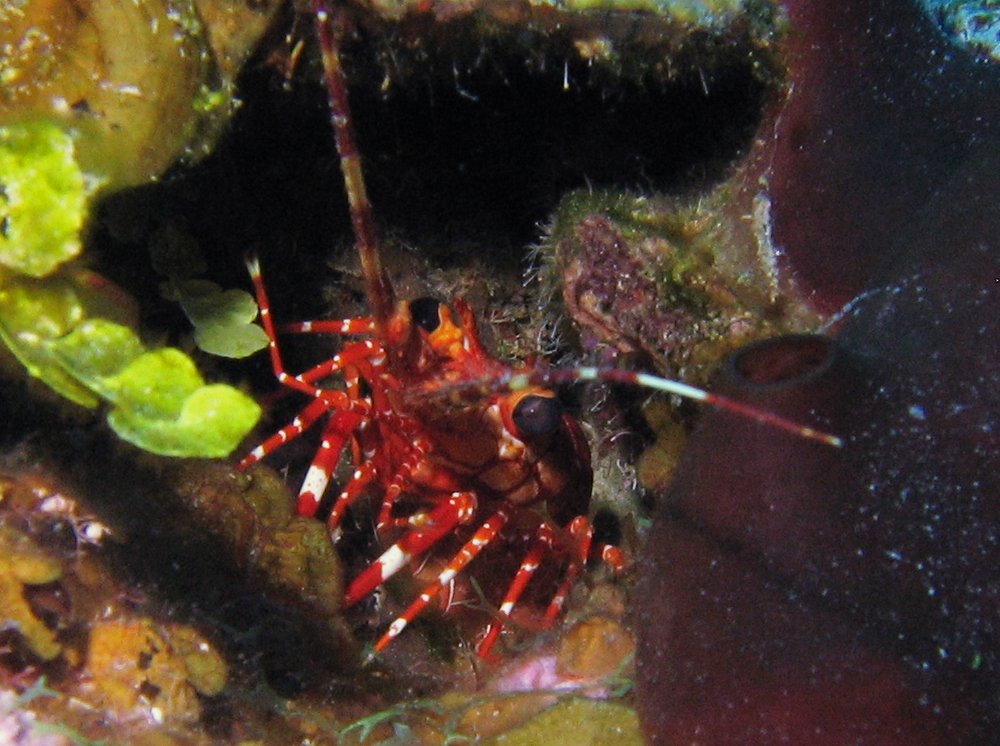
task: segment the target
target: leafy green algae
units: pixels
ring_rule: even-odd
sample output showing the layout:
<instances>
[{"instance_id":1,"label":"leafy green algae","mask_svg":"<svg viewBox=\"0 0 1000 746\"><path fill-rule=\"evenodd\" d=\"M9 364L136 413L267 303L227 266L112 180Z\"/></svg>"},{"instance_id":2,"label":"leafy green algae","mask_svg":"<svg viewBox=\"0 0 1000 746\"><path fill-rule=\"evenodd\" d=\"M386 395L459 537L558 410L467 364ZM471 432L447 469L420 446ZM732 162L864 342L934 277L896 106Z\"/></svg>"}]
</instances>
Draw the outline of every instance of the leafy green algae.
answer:
<instances>
[{"instance_id":1,"label":"leafy green algae","mask_svg":"<svg viewBox=\"0 0 1000 746\"><path fill-rule=\"evenodd\" d=\"M0 338L31 375L41 380L62 396L80 405L91 408L96 407L99 401L95 394L83 385L57 363L49 344L66 333L82 320L83 310L73 279L65 276L54 276L43 281L0 271Z\"/></svg>"},{"instance_id":2,"label":"leafy green algae","mask_svg":"<svg viewBox=\"0 0 1000 746\"><path fill-rule=\"evenodd\" d=\"M253 323L259 313L257 305L250 293L237 289L224 289L216 283L206 280L194 278L169 283L168 296L177 300L194 327L195 344L204 351L217 356L236 358L246 357L266 347L268 343L268 338L262 327Z\"/></svg>"},{"instance_id":3,"label":"leafy green algae","mask_svg":"<svg viewBox=\"0 0 1000 746\"><path fill-rule=\"evenodd\" d=\"M31 374L68 399L91 409L103 400L113 405L107 420L120 438L160 455L192 457L223 457L233 450L259 418L259 406L243 393L225 385L206 385L193 362L184 353L172 348L148 351L124 318L103 318L92 314L96 306L108 311L116 306L118 289L68 264L81 250L79 237L92 187L74 158L72 137L55 124L42 120L0 127L0 331L0 338Z\"/></svg>"},{"instance_id":4,"label":"leafy green algae","mask_svg":"<svg viewBox=\"0 0 1000 746\"><path fill-rule=\"evenodd\" d=\"M121 438L160 455L223 457L233 450L259 416L259 406L242 392L224 385L206 385L191 359L172 347L147 352L137 337L127 327L100 319L84 321L70 333L50 344L63 368L89 389L114 406L108 416L109 424Z\"/></svg>"}]
</instances>

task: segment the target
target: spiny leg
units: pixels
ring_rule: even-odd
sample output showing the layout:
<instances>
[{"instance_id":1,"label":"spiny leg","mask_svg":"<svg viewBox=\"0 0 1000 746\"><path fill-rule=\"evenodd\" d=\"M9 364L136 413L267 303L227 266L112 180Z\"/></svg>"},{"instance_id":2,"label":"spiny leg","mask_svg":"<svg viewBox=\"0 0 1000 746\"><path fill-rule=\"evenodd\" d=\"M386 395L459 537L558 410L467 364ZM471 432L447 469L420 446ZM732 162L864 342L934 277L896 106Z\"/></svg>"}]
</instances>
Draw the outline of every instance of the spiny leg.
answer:
<instances>
[{"instance_id":1,"label":"spiny leg","mask_svg":"<svg viewBox=\"0 0 1000 746\"><path fill-rule=\"evenodd\" d=\"M279 430L257 446L241 460L237 466L238 471L244 471L252 465L300 435L320 418L329 411L327 403L320 400L313 400L288 425Z\"/></svg>"},{"instance_id":2,"label":"spiny leg","mask_svg":"<svg viewBox=\"0 0 1000 746\"><path fill-rule=\"evenodd\" d=\"M499 608L499 618L490 624L477 649L477 655L483 659L487 659L492 648L502 631L506 621L510 619L513 610L541 562L545 554L554 551L555 536L550 526L543 523L537 531L531 547L521 563L511 583Z\"/></svg>"},{"instance_id":3,"label":"spiny leg","mask_svg":"<svg viewBox=\"0 0 1000 746\"><path fill-rule=\"evenodd\" d=\"M352 435L365 417L355 412L333 412L324 429L320 444L301 486L298 497L296 510L297 514L309 517L315 516L348 440Z\"/></svg>"},{"instance_id":4,"label":"spiny leg","mask_svg":"<svg viewBox=\"0 0 1000 746\"><path fill-rule=\"evenodd\" d=\"M619 547L612 544L604 543L597 544L596 554L604 564L608 566L616 575L623 573L628 563L625 552Z\"/></svg>"},{"instance_id":5,"label":"spiny leg","mask_svg":"<svg viewBox=\"0 0 1000 746\"><path fill-rule=\"evenodd\" d=\"M411 520L415 527L398 540L360 574L350 585L346 593L345 606L349 607L368 595L411 561L453 531L455 527L471 520L475 513L476 505L475 495L468 492L451 493L443 503L428 513L415 516Z\"/></svg>"},{"instance_id":6,"label":"spiny leg","mask_svg":"<svg viewBox=\"0 0 1000 746\"><path fill-rule=\"evenodd\" d=\"M269 340L268 344L272 367L279 383L318 399L326 401L331 409L351 409L350 398L342 392L318 388L301 376L293 376L287 373L279 349L276 330L271 314L270 303L262 277L259 260L255 255L248 255L246 259L247 268L254 285L262 323ZM344 356L346 350L342 353L308 371L312 380L317 380L342 368L345 363ZM367 344L359 342L349 347L355 356L361 358L381 353L381 347L374 343Z\"/></svg>"},{"instance_id":7,"label":"spiny leg","mask_svg":"<svg viewBox=\"0 0 1000 746\"><path fill-rule=\"evenodd\" d=\"M557 553L556 537L551 525L544 523L539 527L533 546L525 557L499 609L500 618L491 624L479 646L477 652L480 658L486 659L518 601L545 553ZM573 541L570 563L562 581L546 611L545 620L547 625L551 624L561 611L567 596L579 575L589 555L593 531L589 520L581 515L571 523L568 529ZM598 545L598 554L602 561L610 566L615 573L620 573L625 567L625 556L620 548L609 544Z\"/></svg>"},{"instance_id":8,"label":"spiny leg","mask_svg":"<svg viewBox=\"0 0 1000 746\"><path fill-rule=\"evenodd\" d=\"M359 395L358 370L362 368L374 379L373 362L383 356L382 346L373 340L365 340L352 343L330 359L293 378L285 372L278 345L269 302L257 258L249 255L247 265L254 283L263 324L268 336L272 365L279 382L312 395L316 398L288 425L252 451L238 466L244 469L299 435L327 412L332 414L325 428L320 446L305 477L298 496L297 514L308 516L315 515L347 441L370 414L371 404ZM339 510L331 514L331 528L335 528L347 507L374 476L374 467L367 463L358 469L335 505ZM313 382L342 371L347 382L347 392L319 389ZM362 319L335 321L339 332L369 332L372 327L371 319ZM306 322L305 328L309 328L312 322Z\"/></svg>"},{"instance_id":9,"label":"spiny leg","mask_svg":"<svg viewBox=\"0 0 1000 746\"><path fill-rule=\"evenodd\" d=\"M343 369L347 383L347 392L329 391L323 398L316 398L288 425L277 432L251 451L238 465L239 470L243 470L297 437L314 424L323 414L333 411L349 413L359 421L370 414L370 405L359 396L356 374L347 375L349 371L380 348L365 341L350 346L341 353L307 371L296 378L311 383Z\"/></svg>"},{"instance_id":10,"label":"spiny leg","mask_svg":"<svg viewBox=\"0 0 1000 746\"><path fill-rule=\"evenodd\" d=\"M567 528L572 543L569 562L563 578L546 611L544 618L547 625L551 625L562 611L565 601L587 562L590 552L593 534L593 528L587 516L578 516L572 520Z\"/></svg>"},{"instance_id":11,"label":"spiny leg","mask_svg":"<svg viewBox=\"0 0 1000 746\"><path fill-rule=\"evenodd\" d=\"M412 440L409 445L409 451L388 484L384 493L375 529L381 534L391 528L408 525L409 519L397 519L392 516L392 511L410 478L413 472L424 458L431 448L431 444L426 438L418 437Z\"/></svg>"},{"instance_id":12,"label":"spiny leg","mask_svg":"<svg viewBox=\"0 0 1000 746\"><path fill-rule=\"evenodd\" d=\"M333 412L324 430L320 446L302 483L297 500L296 514L311 517L315 515L346 443L364 419L364 412L350 411ZM243 471L300 435L318 419L329 412L328 404L321 400L314 400L290 423L256 447L239 462L236 469ZM338 499L335 507L339 507L339 511L331 516L330 528L335 528L347 507L374 476L373 467L366 465L364 469L355 470L355 476ZM352 497L345 501L345 493L349 493ZM363 477L357 485L359 471Z\"/></svg>"},{"instance_id":13,"label":"spiny leg","mask_svg":"<svg viewBox=\"0 0 1000 746\"><path fill-rule=\"evenodd\" d=\"M377 477L377 470L370 461L362 464L354 471L351 478L338 497L331 511L328 521L328 526L331 531L336 531L346 511L360 495L365 488Z\"/></svg>"},{"instance_id":14,"label":"spiny leg","mask_svg":"<svg viewBox=\"0 0 1000 746\"><path fill-rule=\"evenodd\" d=\"M268 346L273 370L280 383L284 384L287 380L292 379L285 370L278 343L276 330L271 314L271 307L268 295L263 280L259 259L255 254L248 254L245 258L246 266L254 286L262 324L268 339Z\"/></svg>"},{"instance_id":15,"label":"spiny leg","mask_svg":"<svg viewBox=\"0 0 1000 746\"><path fill-rule=\"evenodd\" d=\"M348 335L371 334L375 331L373 318L367 317L359 317L337 320L312 320L282 324L277 330L281 333L310 333Z\"/></svg>"},{"instance_id":16,"label":"spiny leg","mask_svg":"<svg viewBox=\"0 0 1000 746\"><path fill-rule=\"evenodd\" d=\"M347 368L358 365L363 362L375 358L381 358L383 350L380 344L374 340L364 340L351 343L330 358L295 376L297 380L310 384L337 373L341 373Z\"/></svg>"},{"instance_id":17,"label":"spiny leg","mask_svg":"<svg viewBox=\"0 0 1000 746\"><path fill-rule=\"evenodd\" d=\"M452 559L434 582L427 586L418 597L390 626L374 647L374 654L383 651L433 600L441 590L449 584L483 549L492 542L509 519L507 512L501 509L488 518Z\"/></svg>"}]
</instances>

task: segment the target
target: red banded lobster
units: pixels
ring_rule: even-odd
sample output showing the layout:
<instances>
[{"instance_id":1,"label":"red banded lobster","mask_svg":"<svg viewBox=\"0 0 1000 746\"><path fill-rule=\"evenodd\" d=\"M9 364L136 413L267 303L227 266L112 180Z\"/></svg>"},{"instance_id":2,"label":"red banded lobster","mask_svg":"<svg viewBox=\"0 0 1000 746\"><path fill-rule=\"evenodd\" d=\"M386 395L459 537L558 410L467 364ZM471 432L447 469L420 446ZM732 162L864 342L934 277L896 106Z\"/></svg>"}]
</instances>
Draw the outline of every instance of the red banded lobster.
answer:
<instances>
[{"instance_id":1,"label":"red banded lobster","mask_svg":"<svg viewBox=\"0 0 1000 746\"><path fill-rule=\"evenodd\" d=\"M623 552L612 546L593 546L593 529L587 515L592 483L589 449L579 424L563 410L551 388L566 382L582 380L612 381L660 390L734 411L809 438L839 446L838 438L682 383L617 369L552 369L536 363L519 367L494 359L481 345L472 308L458 298L449 306L432 299L397 300L380 258L374 222L356 146L339 46L347 21L322 0L314 1L332 123L371 312L369 317L275 325L257 258L248 260L277 381L312 398L292 422L258 446L239 463L245 469L326 417L320 445L301 487L296 508L301 515L315 516L343 452L349 451L354 472L334 502L327 523L335 535L349 506L369 489L382 493L377 523L379 534L396 530L402 534L347 587L347 607L367 597L394 574L456 532L469 535L437 577L388 628L375 645L375 653L385 649L489 544L506 539L505 528L529 532L528 548L503 597L498 614L478 645L478 655L486 658L534 574L547 555L564 561L565 569L543 617L549 624L557 618L572 586L592 556L599 556L617 570L624 566ZM286 372L277 340L279 332L333 334L361 339L345 343L337 355L300 374ZM318 383L334 374L343 377L343 388L330 389Z\"/></svg>"}]
</instances>

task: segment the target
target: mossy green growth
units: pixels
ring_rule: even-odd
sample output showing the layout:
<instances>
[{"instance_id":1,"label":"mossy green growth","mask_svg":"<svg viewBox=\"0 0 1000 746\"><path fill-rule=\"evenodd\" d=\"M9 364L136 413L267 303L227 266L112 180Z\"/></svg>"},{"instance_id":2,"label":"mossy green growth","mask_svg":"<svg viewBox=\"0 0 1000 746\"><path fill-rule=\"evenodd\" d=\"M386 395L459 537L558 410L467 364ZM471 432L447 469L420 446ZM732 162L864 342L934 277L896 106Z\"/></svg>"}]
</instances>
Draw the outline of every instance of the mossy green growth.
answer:
<instances>
[{"instance_id":1,"label":"mossy green growth","mask_svg":"<svg viewBox=\"0 0 1000 746\"><path fill-rule=\"evenodd\" d=\"M641 11L659 14L681 23L704 25L718 25L742 10L742 0L565 0L565 6L572 11L601 10L628 11Z\"/></svg>"},{"instance_id":2,"label":"mossy green growth","mask_svg":"<svg viewBox=\"0 0 1000 746\"><path fill-rule=\"evenodd\" d=\"M88 183L76 162L72 137L55 124L43 121L0 127L0 264L21 273L35 277L47 276L62 263L78 254L80 250L79 234L86 214L87 198L93 185Z\"/></svg>"},{"instance_id":3,"label":"mossy green growth","mask_svg":"<svg viewBox=\"0 0 1000 746\"><path fill-rule=\"evenodd\" d=\"M697 232L691 229L703 219L705 207L699 203L685 204L680 202L665 204L663 200L639 194L597 190L576 190L562 199L553 218L550 233L561 236L573 229L582 219L592 214L602 214L613 220L624 237L631 241L637 241L652 235L657 235L676 243L690 243L693 236L697 238Z\"/></svg>"},{"instance_id":4,"label":"mossy green growth","mask_svg":"<svg viewBox=\"0 0 1000 746\"><path fill-rule=\"evenodd\" d=\"M671 248L669 256L649 257L649 275L666 298L676 294L696 305L705 302L700 296L701 289L715 273L713 266L719 241L711 221L709 208L702 200L689 203L654 199L643 195L579 189L563 199L553 219L550 231L553 244L558 244L562 238L570 236L577 225L590 214L602 214L614 221L615 227L628 242L637 245L648 239L664 239ZM576 245L572 240L566 246Z\"/></svg>"},{"instance_id":5,"label":"mossy green growth","mask_svg":"<svg viewBox=\"0 0 1000 746\"><path fill-rule=\"evenodd\" d=\"M93 185L76 163L72 137L54 124L39 120L0 127L0 338L31 374L74 403L93 408L103 399L113 405L107 420L120 437L142 448L163 455L190 457L223 457L230 453L259 418L259 406L243 393L224 385L206 385L191 359L176 349L147 351L130 325L124 307L133 301L111 283L67 263L81 251L80 235ZM245 301L222 305L229 329L235 317L247 326L246 317L257 308L248 295ZM220 292L215 294L228 302L232 297Z\"/></svg>"}]
</instances>

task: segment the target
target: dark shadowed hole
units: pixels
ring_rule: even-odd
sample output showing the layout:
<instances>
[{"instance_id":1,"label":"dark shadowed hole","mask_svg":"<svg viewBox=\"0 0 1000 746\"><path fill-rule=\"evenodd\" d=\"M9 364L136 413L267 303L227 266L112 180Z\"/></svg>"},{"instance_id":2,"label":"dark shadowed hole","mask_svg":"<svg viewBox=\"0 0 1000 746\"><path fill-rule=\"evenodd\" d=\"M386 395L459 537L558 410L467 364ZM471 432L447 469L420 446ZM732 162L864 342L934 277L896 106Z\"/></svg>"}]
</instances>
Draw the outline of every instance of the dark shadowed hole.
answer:
<instances>
[{"instance_id":1,"label":"dark shadowed hole","mask_svg":"<svg viewBox=\"0 0 1000 746\"><path fill-rule=\"evenodd\" d=\"M384 244L410 246L432 266L484 265L518 273L547 220L567 191L587 187L679 192L719 182L752 140L768 88L745 42L691 42L689 59L664 65L662 50L639 47L629 57L636 69L626 73L601 59L581 60L569 38L543 40L541 52L516 29L490 38L451 25L412 47L386 34L359 32L343 50L357 137L374 213ZM291 79L267 60L287 43L279 27L240 76L238 94L241 105L211 155L193 166L180 165L156 184L109 198L98 227L91 256L95 269L143 298L144 325L188 334L191 327L176 303L160 299L160 277L149 271L149 249L167 226L200 246L208 266L204 276L227 287L249 287L242 259L248 248L259 252L277 319L328 317L332 306L343 314L364 313L367 298L353 268L353 236L314 42ZM293 366L319 344L314 336L286 340L286 363ZM274 378L265 356L257 356L255 376L265 383ZM642 32L648 19L628 16ZM237 361L233 369L247 376L246 361ZM215 359L211 364L224 369L230 362Z\"/></svg>"},{"instance_id":2,"label":"dark shadowed hole","mask_svg":"<svg viewBox=\"0 0 1000 746\"><path fill-rule=\"evenodd\" d=\"M832 339L817 335L790 335L767 340L750 346L739 352L731 358L731 365L740 378L750 383L761 385L783 384L811 377L828 364L832 353Z\"/></svg>"},{"instance_id":3,"label":"dark shadowed hole","mask_svg":"<svg viewBox=\"0 0 1000 746\"><path fill-rule=\"evenodd\" d=\"M460 50L427 47L419 65L410 65L383 89L386 72L373 58L378 50L357 42L348 51L352 104L373 205L382 224L422 242L446 240L488 248L491 255L507 249L519 251L537 239L539 227L567 191L586 187L676 191L722 179L734 158L747 147L756 128L764 87L747 58L715 67L704 65L666 81L651 74L619 79L597 65L566 53L554 43L546 55L526 60L522 51L501 45L467 59Z\"/></svg>"},{"instance_id":4,"label":"dark shadowed hole","mask_svg":"<svg viewBox=\"0 0 1000 746\"><path fill-rule=\"evenodd\" d=\"M605 544L618 545L622 543L623 538L623 534L620 520L614 513L606 509L602 509L597 511L592 521L594 532L594 542L597 544Z\"/></svg>"}]
</instances>

